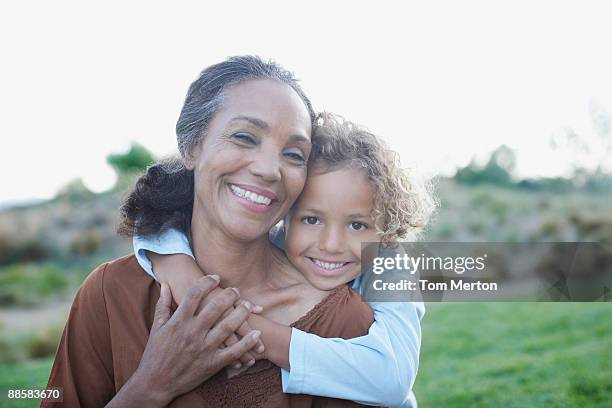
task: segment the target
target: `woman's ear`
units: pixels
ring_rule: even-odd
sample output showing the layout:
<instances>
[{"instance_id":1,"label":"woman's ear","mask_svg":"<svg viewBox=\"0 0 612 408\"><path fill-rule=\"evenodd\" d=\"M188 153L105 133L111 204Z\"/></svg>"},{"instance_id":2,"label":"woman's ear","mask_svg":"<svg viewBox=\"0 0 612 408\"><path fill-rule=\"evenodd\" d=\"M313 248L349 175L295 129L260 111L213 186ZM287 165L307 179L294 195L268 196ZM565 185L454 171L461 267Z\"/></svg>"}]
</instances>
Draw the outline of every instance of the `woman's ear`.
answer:
<instances>
[{"instance_id":1,"label":"woman's ear","mask_svg":"<svg viewBox=\"0 0 612 408\"><path fill-rule=\"evenodd\" d=\"M187 170L192 171L195 169L195 160L190 155L190 157L182 159L184 165Z\"/></svg>"},{"instance_id":2,"label":"woman's ear","mask_svg":"<svg viewBox=\"0 0 612 408\"><path fill-rule=\"evenodd\" d=\"M194 171L201 149L202 139L200 139L195 145L191 147L191 149L182 156L182 160L185 167L187 169L190 171Z\"/></svg>"},{"instance_id":3,"label":"woman's ear","mask_svg":"<svg viewBox=\"0 0 612 408\"><path fill-rule=\"evenodd\" d=\"M182 157L182 161L184 165L187 170L192 171L195 169L196 161L197 160L193 153L193 150L192 150Z\"/></svg>"}]
</instances>

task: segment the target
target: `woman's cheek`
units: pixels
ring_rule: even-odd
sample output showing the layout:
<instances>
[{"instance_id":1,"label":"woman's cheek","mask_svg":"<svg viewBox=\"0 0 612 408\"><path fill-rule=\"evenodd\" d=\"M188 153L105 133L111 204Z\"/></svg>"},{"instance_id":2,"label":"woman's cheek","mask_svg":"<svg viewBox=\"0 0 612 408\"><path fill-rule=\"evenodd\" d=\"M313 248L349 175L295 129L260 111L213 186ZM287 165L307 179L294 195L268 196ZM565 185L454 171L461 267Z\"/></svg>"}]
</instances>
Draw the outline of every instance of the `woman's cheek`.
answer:
<instances>
[{"instance_id":1,"label":"woman's cheek","mask_svg":"<svg viewBox=\"0 0 612 408\"><path fill-rule=\"evenodd\" d=\"M293 205L295 201L302 191L305 185L307 173L307 171L305 167L301 168L296 168L290 169L285 172L286 182L287 200L288 204Z\"/></svg>"}]
</instances>

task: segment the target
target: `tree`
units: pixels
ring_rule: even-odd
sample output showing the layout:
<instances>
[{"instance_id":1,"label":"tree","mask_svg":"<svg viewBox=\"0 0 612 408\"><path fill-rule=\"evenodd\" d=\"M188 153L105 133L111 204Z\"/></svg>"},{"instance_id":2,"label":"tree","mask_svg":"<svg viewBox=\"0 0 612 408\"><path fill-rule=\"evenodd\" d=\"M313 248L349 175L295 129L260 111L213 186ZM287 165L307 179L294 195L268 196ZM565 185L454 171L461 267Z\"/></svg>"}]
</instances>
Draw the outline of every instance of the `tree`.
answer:
<instances>
[{"instance_id":1,"label":"tree","mask_svg":"<svg viewBox=\"0 0 612 408\"><path fill-rule=\"evenodd\" d=\"M503 187L513 185L511 174L515 167L516 161L515 153L504 144L493 151L487 163L483 166L479 166L473 161L466 167L458 169L454 177L456 181L466 184L472 185L485 183L492 184Z\"/></svg>"},{"instance_id":2,"label":"tree","mask_svg":"<svg viewBox=\"0 0 612 408\"><path fill-rule=\"evenodd\" d=\"M110 154L107 158L107 163L116 170L119 176L142 171L146 169L149 165L153 163L155 159L151 152L142 145L133 142L130 148L126 153L120 154Z\"/></svg>"}]
</instances>

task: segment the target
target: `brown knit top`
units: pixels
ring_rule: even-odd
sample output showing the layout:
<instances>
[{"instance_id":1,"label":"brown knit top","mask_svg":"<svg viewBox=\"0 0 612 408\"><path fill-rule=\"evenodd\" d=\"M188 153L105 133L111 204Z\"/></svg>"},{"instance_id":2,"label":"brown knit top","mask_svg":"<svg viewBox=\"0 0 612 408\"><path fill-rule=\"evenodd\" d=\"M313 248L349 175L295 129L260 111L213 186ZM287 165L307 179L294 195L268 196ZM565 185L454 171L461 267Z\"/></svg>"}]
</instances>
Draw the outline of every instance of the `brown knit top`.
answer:
<instances>
[{"instance_id":1,"label":"brown knit top","mask_svg":"<svg viewBox=\"0 0 612 408\"><path fill-rule=\"evenodd\" d=\"M137 368L147 342L160 290L159 284L141 269L135 257L131 255L103 264L90 274L77 293L58 349L49 380L49 387L63 387L63 403L44 403L40 406L75 407L103 407L127 381ZM169 406L176 407L330 407L360 406L353 402L305 395L287 394L282 393L280 369L267 360L261 360L245 372L229 380L223 370L194 390L175 399ZM305 315L292 324L293 327L325 337L353 338L366 334L373 320L372 311L359 295L344 284L337 288Z\"/></svg>"}]
</instances>

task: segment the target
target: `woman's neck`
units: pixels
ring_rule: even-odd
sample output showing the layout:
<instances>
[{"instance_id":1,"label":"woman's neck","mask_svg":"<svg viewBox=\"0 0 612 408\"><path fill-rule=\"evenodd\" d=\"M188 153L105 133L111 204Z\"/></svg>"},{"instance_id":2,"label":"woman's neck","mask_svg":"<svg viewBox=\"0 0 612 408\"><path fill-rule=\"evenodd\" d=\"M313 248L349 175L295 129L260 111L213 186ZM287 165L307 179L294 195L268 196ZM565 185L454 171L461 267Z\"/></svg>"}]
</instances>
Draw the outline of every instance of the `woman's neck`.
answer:
<instances>
[{"instance_id":1,"label":"woman's neck","mask_svg":"<svg viewBox=\"0 0 612 408\"><path fill-rule=\"evenodd\" d=\"M201 218L194 217L192 221L191 230L192 243L195 257L199 267L207 274L215 274L220 276L222 287L235 287L248 290L267 281L273 261L273 248L266 234L253 241L240 241L228 236L217 228L211 227Z\"/></svg>"}]
</instances>

